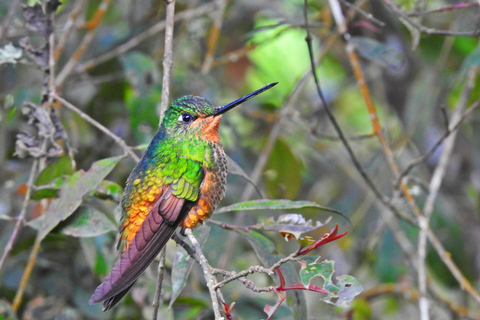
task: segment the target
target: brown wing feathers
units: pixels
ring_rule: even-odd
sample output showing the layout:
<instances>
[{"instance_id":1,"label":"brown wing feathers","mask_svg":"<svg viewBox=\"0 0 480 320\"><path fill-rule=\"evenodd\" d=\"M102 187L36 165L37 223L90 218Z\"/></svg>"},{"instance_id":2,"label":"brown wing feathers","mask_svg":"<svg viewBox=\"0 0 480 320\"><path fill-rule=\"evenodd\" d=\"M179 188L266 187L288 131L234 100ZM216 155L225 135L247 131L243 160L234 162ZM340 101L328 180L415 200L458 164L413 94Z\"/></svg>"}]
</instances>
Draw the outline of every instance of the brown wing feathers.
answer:
<instances>
[{"instance_id":1,"label":"brown wing feathers","mask_svg":"<svg viewBox=\"0 0 480 320\"><path fill-rule=\"evenodd\" d=\"M110 274L101 285L97 287L89 302L91 304L104 301L104 311L114 306L127 292L130 288L155 258L171 237L179 224L184 218L194 203L186 200L182 198L178 198L167 191L165 195L161 196L145 219L137 233L130 243L127 249L121 253Z\"/></svg>"}]
</instances>

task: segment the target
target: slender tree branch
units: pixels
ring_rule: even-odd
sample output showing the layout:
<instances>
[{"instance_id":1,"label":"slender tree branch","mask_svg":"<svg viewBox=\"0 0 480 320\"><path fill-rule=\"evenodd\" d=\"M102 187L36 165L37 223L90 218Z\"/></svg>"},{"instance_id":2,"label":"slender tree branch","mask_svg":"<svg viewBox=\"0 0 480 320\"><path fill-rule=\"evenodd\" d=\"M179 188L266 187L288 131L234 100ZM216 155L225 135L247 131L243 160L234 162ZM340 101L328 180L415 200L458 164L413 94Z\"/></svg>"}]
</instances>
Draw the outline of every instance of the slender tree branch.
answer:
<instances>
[{"instance_id":1,"label":"slender tree branch","mask_svg":"<svg viewBox=\"0 0 480 320\"><path fill-rule=\"evenodd\" d=\"M172 49L173 47L173 40L174 20L175 0L167 0L166 15L165 44L164 48L163 69L163 76L162 89L161 102L158 108L159 120L159 125L160 125L164 114L167 109L169 101L170 89L171 73L173 62L172 63L173 55Z\"/></svg>"},{"instance_id":2,"label":"slender tree branch","mask_svg":"<svg viewBox=\"0 0 480 320\"><path fill-rule=\"evenodd\" d=\"M39 160L35 159L32 165L30 175L27 182L27 188L20 212L16 218L16 222L11 235L5 247L1 258L0 259L0 270L1 270L6 259L13 246L15 240L18 234L20 228L24 220L26 214L26 210L30 199L32 188L37 171L38 165L38 161Z\"/></svg>"},{"instance_id":3,"label":"slender tree branch","mask_svg":"<svg viewBox=\"0 0 480 320\"><path fill-rule=\"evenodd\" d=\"M447 130L442 137L441 136L431 149L423 155L411 161L406 168L402 173L399 178L399 180L405 178L411 171L414 168L428 159L444 142L452 133L457 131L466 118L467 119L470 114L480 106L480 100L477 100L462 114L456 123L448 127Z\"/></svg>"},{"instance_id":4,"label":"slender tree branch","mask_svg":"<svg viewBox=\"0 0 480 320\"><path fill-rule=\"evenodd\" d=\"M165 29L167 21L163 20L121 45L106 53L80 64L75 69L74 73L80 73L90 69L100 64L112 59L125 53L147 39L157 34ZM214 0L202 6L177 13L174 18L174 22L193 19L209 13L215 6Z\"/></svg>"},{"instance_id":5,"label":"slender tree branch","mask_svg":"<svg viewBox=\"0 0 480 320\"><path fill-rule=\"evenodd\" d=\"M196 255L195 250L180 237L175 233L172 238L175 242L183 248L189 255L191 257L199 264L200 264L200 261Z\"/></svg>"},{"instance_id":6,"label":"slender tree branch","mask_svg":"<svg viewBox=\"0 0 480 320\"><path fill-rule=\"evenodd\" d=\"M75 53L74 53L58 75L56 79L56 86L60 88L66 79L70 74L79 60L90 44L94 37L96 31L111 1L112 0L102 0L102 1L90 21L86 22L85 27L87 28L87 32Z\"/></svg>"},{"instance_id":7,"label":"slender tree branch","mask_svg":"<svg viewBox=\"0 0 480 320\"><path fill-rule=\"evenodd\" d=\"M165 256L166 258L165 250L165 246L161 251L160 253L158 269L157 285L156 287L153 305L153 313L152 320L157 320L158 314L159 309L162 303L161 295L163 278L164 278L165 262Z\"/></svg>"},{"instance_id":8,"label":"slender tree branch","mask_svg":"<svg viewBox=\"0 0 480 320\"><path fill-rule=\"evenodd\" d=\"M5 17L2 25L0 31L0 42L5 38L7 37L9 27L10 27L11 20L15 14L15 13L20 2L19 0L12 0L8 11Z\"/></svg>"},{"instance_id":9,"label":"slender tree branch","mask_svg":"<svg viewBox=\"0 0 480 320\"><path fill-rule=\"evenodd\" d=\"M26 266L21 280L20 285L17 291L12 304L12 310L17 311L21 303L25 289L31 274L37 258L41 243L40 237L36 237L33 247L32 247L28 262Z\"/></svg>"},{"instance_id":10,"label":"slender tree branch","mask_svg":"<svg viewBox=\"0 0 480 320\"><path fill-rule=\"evenodd\" d=\"M384 3L394 12L400 16L403 20L405 22L413 28L417 30L421 33L432 35L453 36L457 36L478 37L480 34L480 29L472 31L465 31L467 32L458 31L440 30L426 27L417 22L409 17L409 15L403 11L395 4L390 0L383 0Z\"/></svg>"},{"instance_id":11,"label":"slender tree branch","mask_svg":"<svg viewBox=\"0 0 480 320\"><path fill-rule=\"evenodd\" d=\"M208 74L211 68L217 46L220 33L223 21L225 10L228 0L215 0L216 5L216 9L214 12L213 21L213 25L211 26L207 42L207 51L201 69L202 74Z\"/></svg>"},{"instance_id":12,"label":"slender tree branch","mask_svg":"<svg viewBox=\"0 0 480 320\"><path fill-rule=\"evenodd\" d=\"M216 281L212 273L211 268L208 263L203 253L199 243L193 234L192 229L186 229L185 232L189 239L192 244L194 250L198 259L199 259L201 268L202 268L203 272L210 295L212 303L212 306L216 320L224 319L221 315L217 296L214 287L216 285Z\"/></svg>"},{"instance_id":13,"label":"slender tree branch","mask_svg":"<svg viewBox=\"0 0 480 320\"><path fill-rule=\"evenodd\" d=\"M55 93L53 96L56 100L60 101L65 107L78 114L82 118L95 127L113 139L132 159L137 163L140 159L122 139L113 133L104 126L76 107L72 104Z\"/></svg>"},{"instance_id":14,"label":"slender tree branch","mask_svg":"<svg viewBox=\"0 0 480 320\"><path fill-rule=\"evenodd\" d=\"M55 50L55 54L54 56L56 61L57 61L61 54L67 41L71 31L72 31L74 24L80 12L84 7L85 0L76 0L76 1L72 10L69 15L69 17L62 28L62 33L57 46Z\"/></svg>"},{"instance_id":15,"label":"slender tree branch","mask_svg":"<svg viewBox=\"0 0 480 320\"><path fill-rule=\"evenodd\" d=\"M429 320L429 303L426 295L427 291L426 249L427 245L427 233L429 226L429 222L433 212L434 207L434 203L438 193L450 159L455 143L458 131L454 131L449 137L445 139L445 142L439 162L433 174L430 182L429 191L425 204L423 208L423 213L419 220L420 231L418 243L419 270L418 274L419 288L419 304L421 320ZM458 124L461 120L462 114L466 108L467 104L475 83L476 74L477 68L473 67L469 70L467 77L467 82L463 89L459 102L450 122Z\"/></svg>"},{"instance_id":16,"label":"slender tree branch","mask_svg":"<svg viewBox=\"0 0 480 320\"><path fill-rule=\"evenodd\" d=\"M345 0L340 0L340 2L348 8L359 14L363 17L377 24L382 27L386 26L385 25L385 23L377 19L370 13L366 12L363 10Z\"/></svg>"},{"instance_id":17,"label":"slender tree branch","mask_svg":"<svg viewBox=\"0 0 480 320\"><path fill-rule=\"evenodd\" d=\"M426 15L434 13L444 12L446 11L457 10L473 6L477 6L480 4L477 2L463 2L463 3L447 6L430 10L419 11L407 13L408 17L417 17Z\"/></svg>"},{"instance_id":18,"label":"slender tree branch","mask_svg":"<svg viewBox=\"0 0 480 320\"><path fill-rule=\"evenodd\" d=\"M171 73L173 62L172 63L173 55L173 38L174 24L175 0L165 0L166 4L166 18L165 39L163 65L163 78L162 87L161 102L158 108L159 120L159 127L160 125L164 114L168 106L170 91L170 85ZM164 274L165 252L165 248L163 248L160 254L160 260L158 269L157 282L153 307L154 311L153 316L153 320L156 320L158 315L158 311L161 304L161 299L162 285Z\"/></svg>"}]
</instances>

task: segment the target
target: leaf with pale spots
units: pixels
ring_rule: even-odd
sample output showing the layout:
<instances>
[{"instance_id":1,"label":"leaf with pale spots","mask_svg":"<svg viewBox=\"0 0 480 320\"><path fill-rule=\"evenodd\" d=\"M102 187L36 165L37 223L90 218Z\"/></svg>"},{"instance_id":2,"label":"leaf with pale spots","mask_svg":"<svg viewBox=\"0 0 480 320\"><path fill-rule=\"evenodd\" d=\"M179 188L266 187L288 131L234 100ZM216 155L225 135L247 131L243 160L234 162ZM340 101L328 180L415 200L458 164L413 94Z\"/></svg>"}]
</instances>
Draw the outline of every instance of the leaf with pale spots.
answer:
<instances>
[{"instance_id":1,"label":"leaf with pale spots","mask_svg":"<svg viewBox=\"0 0 480 320\"><path fill-rule=\"evenodd\" d=\"M110 172L124 156L118 156L100 160L92 164L91 168L86 172L82 170L76 172L66 180L60 189L60 197L52 201L48 207L47 211L40 217L28 222L28 225L38 230L38 236L41 240L58 225L62 221L68 218L81 204L83 196L90 191L95 189L100 183Z\"/></svg>"},{"instance_id":2,"label":"leaf with pale spots","mask_svg":"<svg viewBox=\"0 0 480 320\"><path fill-rule=\"evenodd\" d=\"M279 233L287 239L285 240L289 240L293 237L294 239L302 241L305 237L304 238L303 234L316 230L322 227L327 223L329 219L324 223L317 221L314 225L311 219L307 220L300 214L291 213L289 214L280 215L276 221L274 218L268 218L262 227L263 230L268 231L275 231Z\"/></svg>"},{"instance_id":3,"label":"leaf with pale spots","mask_svg":"<svg viewBox=\"0 0 480 320\"><path fill-rule=\"evenodd\" d=\"M326 260L320 263L304 260L300 272L301 283L307 288L309 287L314 277L321 276L324 280L323 289L329 292L329 295L320 299L323 301L336 306L340 306L344 301L349 305L355 297L363 291L363 286L359 283L357 279L349 275L343 275L336 278L336 285L332 280L332 276L335 271L334 266L335 262L330 260Z\"/></svg>"}]
</instances>

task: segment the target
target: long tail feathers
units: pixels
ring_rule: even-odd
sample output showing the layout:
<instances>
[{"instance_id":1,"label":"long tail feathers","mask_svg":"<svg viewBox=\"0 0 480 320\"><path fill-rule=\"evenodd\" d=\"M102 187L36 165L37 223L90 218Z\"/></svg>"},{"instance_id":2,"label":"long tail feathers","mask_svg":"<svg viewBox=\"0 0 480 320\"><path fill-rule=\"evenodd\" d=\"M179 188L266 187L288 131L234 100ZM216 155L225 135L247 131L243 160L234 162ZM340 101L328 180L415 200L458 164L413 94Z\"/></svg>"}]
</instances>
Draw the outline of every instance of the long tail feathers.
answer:
<instances>
[{"instance_id":1,"label":"long tail feathers","mask_svg":"<svg viewBox=\"0 0 480 320\"><path fill-rule=\"evenodd\" d=\"M95 304L104 301L103 308L105 311L113 307L129 290L139 277L151 263L172 236L179 224L191 208L191 203L184 199L178 198L172 195L161 202L169 202L168 207L163 203L157 203L152 211L147 216L126 250L122 252L119 258L114 265L110 274L101 285L98 286L89 301L89 304ZM157 208L163 208L167 209L162 211ZM162 212L157 214L157 210Z\"/></svg>"}]
</instances>

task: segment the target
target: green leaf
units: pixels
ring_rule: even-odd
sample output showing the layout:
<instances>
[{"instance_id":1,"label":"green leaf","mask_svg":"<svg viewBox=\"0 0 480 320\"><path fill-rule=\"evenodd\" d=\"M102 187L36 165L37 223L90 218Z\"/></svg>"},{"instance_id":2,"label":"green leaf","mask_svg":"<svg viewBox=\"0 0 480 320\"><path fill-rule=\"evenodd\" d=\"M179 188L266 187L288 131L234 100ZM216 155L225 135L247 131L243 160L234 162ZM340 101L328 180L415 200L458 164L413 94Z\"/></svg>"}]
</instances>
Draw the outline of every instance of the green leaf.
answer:
<instances>
[{"instance_id":1,"label":"green leaf","mask_svg":"<svg viewBox=\"0 0 480 320\"><path fill-rule=\"evenodd\" d=\"M107 218L105 214L98 210L90 206L80 206L78 210L67 220L67 225L60 230L61 233L76 237L93 237L101 235L111 231L116 231L117 229L116 225L111 220Z\"/></svg>"},{"instance_id":2,"label":"green leaf","mask_svg":"<svg viewBox=\"0 0 480 320\"><path fill-rule=\"evenodd\" d=\"M96 189L95 192L95 196L102 199L106 199L110 198L117 202L120 202L123 195L123 190L121 186L114 182L106 180L102 180L100 184Z\"/></svg>"},{"instance_id":3,"label":"green leaf","mask_svg":"<svg viewBox=\"0 0 480 320\"><path fill-rule=\"evenodd\" d=\"M320 276L324 279L323 289L329 291L329 294L325 297L320 299L328 303L336 306L340 306L344 300L347 304L351 303L354 298L363 291L363 286L354 277L347 275L343 275L336 278L338 284L334 284L332 280L332 276L335 271L334 268L335 261L326 260L318 264L317 263L302 265L302 269L300 271L300 277L302 283L307 289L313 278Z\"/></svg>"},{"instance_id":4,"label":"green leaf","mask_svg":"<svg viewBox=\"0 0 480 320\"><path fill-rule=\"evenodd\" d=\"M232 159L227 155L227 163L228 173L231 174L237 175L242 177L250 183L255 189L259 195L259 196L263 198L263 196L259 189L256 185L238 164Z\"/></svg>"},{"instance_id":5,"label":"green leaf","mask_svg":"<svg viewBox=\"0 0 480 320\"><path fill-rule=\"evenodd\" d=\"M265 168L265 185L268 196L272 198L284 198L291 199L296 197L300 189L302 180L301 173L302 164L293 153L289 145L281 139L278 139L274 146L274 147Z\"/></svg>"},{"instance_id":6,"label":"green leaf","mask_svg":"<svg viewBox=\"0 0 480 320\"><path fill-rule=\"evenodd\" d=\"M54 184L54 187L40 190L34 192L31 197L34 200L39 200L47 198L58 198L58 189L63 183L63 179L60 177L70 175L74 172L71 161L70 157L66 156L63 156L51 162L40 174L39 174L35 182L35 186L40 186L52 183Z\"/></svg>"},{"instance_id":7,"label":"green leaf","mask_svg":"<svg viewBox=\"0 0 480 320\"><path fill-rule=\"evenodd\" d=\"M192 268L194 261L188 253L180 246L178 246L172 268L172 294L170 302L169 308L171 308L173 304L178 297L185 286L187 280ZM210 227L204 225L195 229L196 236L202 248L206 242L210 233Z\"/></svg>"},{"instance_id":8,"label":"green leaf","mask_svg":"<svg viewBox=\"0 0 480 320\"><path fill-rule=\"evenodd\" d=\"M52 182L56 178L60 177L64 175L71 175L74 171L72 167L72 163L70 157L66 156L63 156L55 160L44 169L38 176L35 182L35 186L40 186Z\"/></svg>"},{"instance_id":9,"label":"green leaf","mask_svg":"<svg viewBox=\"0 0 480 320\"><path fill-rule=\"evenodd\" d=\"M78 171L67 179L60 190L60 197L51 202L45 214L29 222L27 224L38 231L38 236L41 240L62 221L66 219L78 208L82 201L83 196L90 191L96 188L101 182L124 156L117 156L100 160L92 164L91 168L86 172L82 170Z\"/></svg>"},{"instance_id":10,"label":"green leaf","mask_svg":"<svg viewBox=\"0 0 480 320\"><path fill-rule=\"evenodd\" d=\"M308 201L295 201L283 199L262 199L260 200L253 200L234 204L229 206L223 207L215 211L215 214L217 214L234 211L262 210L285 210L302 209L309 208L318 209L322 211L330 212L338 214L344 216L343 213L334 209L322 206L314 202Z\"/></svg>"},{"instance_id":11,"label":"green leaf","mask_svg":"<svg viewBox=\"0 0 480 320\"><path fill-rule=\"evenodd\" d=\"M278 260L274 254L276 247L274 243L269 239L258 232L254 231L247 232L239 229L235 229L235 231L246 237L250 244L253 248L257 256L264 266L268 267L274 264Z\"/></svg>"}]
</instances>

